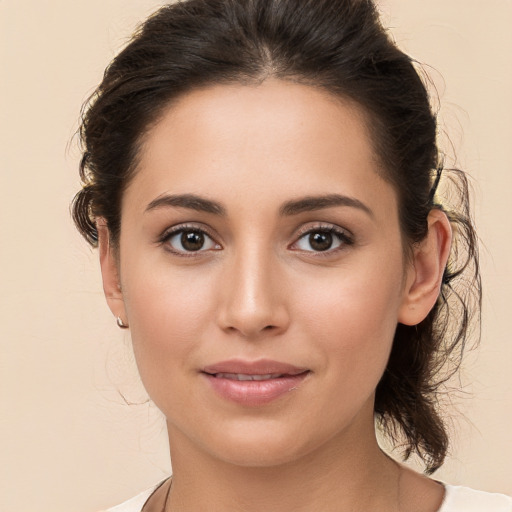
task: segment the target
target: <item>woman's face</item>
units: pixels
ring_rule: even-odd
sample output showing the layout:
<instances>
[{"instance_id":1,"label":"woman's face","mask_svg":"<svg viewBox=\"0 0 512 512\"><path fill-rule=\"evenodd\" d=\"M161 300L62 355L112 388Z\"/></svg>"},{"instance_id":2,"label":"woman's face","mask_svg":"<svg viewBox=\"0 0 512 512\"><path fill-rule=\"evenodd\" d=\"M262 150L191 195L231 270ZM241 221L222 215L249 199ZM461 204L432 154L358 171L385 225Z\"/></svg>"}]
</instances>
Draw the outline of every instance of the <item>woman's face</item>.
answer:
<instances>
[{"instance_id":1,"label":"woman's face","mask_svg":"<svg viewBox=\"0 0 512 512\"><path fill-rule=\"evenodd\" d=\"M123 198L119 265L122 317L129 322L138 368L148 393L167 418L170 438L225 461L250 466L287 462L362 432L373 431L373 394L387 363L396 326L405 307L405 288L411 271L405 263L394 188L382 179L361 110L312 87L270 80L258 86L218 85L189 93L174 104L148 133L140 153L138 169Z\"/></svg>"}]
</instances>

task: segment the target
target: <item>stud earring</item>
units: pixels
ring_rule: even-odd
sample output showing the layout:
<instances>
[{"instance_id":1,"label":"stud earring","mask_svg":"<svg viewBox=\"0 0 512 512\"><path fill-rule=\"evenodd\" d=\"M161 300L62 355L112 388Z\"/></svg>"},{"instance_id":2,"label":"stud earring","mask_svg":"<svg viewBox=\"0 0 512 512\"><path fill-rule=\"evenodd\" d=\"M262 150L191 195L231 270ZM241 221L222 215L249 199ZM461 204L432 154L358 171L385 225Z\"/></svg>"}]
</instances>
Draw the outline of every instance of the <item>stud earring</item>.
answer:
<instances>
[{"instance_id":1,"label":"stud earring","mask_svg":"<svg viewBox=\"0 0 512 512\"><path fill-rule=\"evenodd\" d=\"M128 329L129 327L129 325L124 323L120 316L119 315L116 319L116 322L119 328L124 329Z\"/></svg>"}]
</instances>

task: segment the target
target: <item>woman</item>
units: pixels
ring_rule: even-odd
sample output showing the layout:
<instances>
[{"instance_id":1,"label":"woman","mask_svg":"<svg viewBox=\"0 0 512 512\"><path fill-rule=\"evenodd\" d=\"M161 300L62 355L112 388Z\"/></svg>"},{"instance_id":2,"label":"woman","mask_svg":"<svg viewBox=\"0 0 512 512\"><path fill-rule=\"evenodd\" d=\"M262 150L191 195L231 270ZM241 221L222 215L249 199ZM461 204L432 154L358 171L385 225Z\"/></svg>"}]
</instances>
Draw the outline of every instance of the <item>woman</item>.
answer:
<instances>
[{"instance_id":1,"label":"woman","mask_svg":"<svg viewBox=\"0 0 512 512\"><path fill-rule=\"evenodd\" d=\"M409 58L397 49L381 26L373 2L363 0L190 0L163 8L150 18L109 67L85 115L81 131L84 147L81 172L84 185L74 201L74 215L78 228L91 244L98 245L106 298L120 328L129 328L139 370L147 392L166 417L174 476L112 511L270 510L275 511L511 511L512 501L507 497L447 486L403 467L381 451L375 436L375 421L398 443L424 460L427 475L441 467L449 442L436 402L436 391L457 366L468 334L471 302L479 304L479 277L474 233L467 209L467 191L462 173L444 170L436 144L436 123L425 88ZM435 193L442 179L458 184L462 208L451 211Z\"/></svg>"}]
</instances>

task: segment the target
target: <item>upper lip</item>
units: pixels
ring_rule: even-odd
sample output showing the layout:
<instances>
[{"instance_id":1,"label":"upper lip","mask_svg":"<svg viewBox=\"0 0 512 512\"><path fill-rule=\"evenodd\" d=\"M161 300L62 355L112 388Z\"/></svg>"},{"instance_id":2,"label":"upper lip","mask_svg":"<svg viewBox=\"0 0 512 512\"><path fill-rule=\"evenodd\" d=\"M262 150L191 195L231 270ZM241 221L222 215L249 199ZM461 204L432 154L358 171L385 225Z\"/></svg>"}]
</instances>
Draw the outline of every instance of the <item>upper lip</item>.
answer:
<instances>
[{"instance_id":1,"label":"upper lip","mask_svg":"<svg viewBox=\"0 0 512 512\"><path fill-rule=\"evenodd\" d=\"M219 373L241 374L248 375L267 375L271 374L290 375L297 375L309 370L307 368L294 366L294 365L266 359L262 359L254 361L247 361L239 359L232 359L209 365L203 368L203 372L213 375Z\"/></svg>"}]
</instances>

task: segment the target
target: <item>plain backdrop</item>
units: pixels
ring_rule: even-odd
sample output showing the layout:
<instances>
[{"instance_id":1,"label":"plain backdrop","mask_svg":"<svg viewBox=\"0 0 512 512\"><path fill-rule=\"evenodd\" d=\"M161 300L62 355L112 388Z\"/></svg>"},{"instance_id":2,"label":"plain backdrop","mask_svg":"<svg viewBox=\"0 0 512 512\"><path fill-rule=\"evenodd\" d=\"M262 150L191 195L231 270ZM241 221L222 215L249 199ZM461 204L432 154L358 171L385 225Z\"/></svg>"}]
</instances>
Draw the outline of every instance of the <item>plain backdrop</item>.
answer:
<instances>
[{"instance_id":1,"label":"plain backdrop","mask_svg":"<svg viewBox=\"0 0 512 512\"><path fill-rule=\"evenodd\" d=\"M0 406L0 511L91 512L119 502L163 478L170 470L163 422L156 408L147 402L131 356L129 335L117 329L102 294L97 256L73 230L68 205L79 185L77 167L80 155L73 135L77 128L80 106L100 81L104 67L127 40L137 23L162 3L149 0L0 0ZM382 0L383 20L401 46L418 60L427 64L442 101L441 122L451 139L460 165L473 177L476 221L482 241L482 266L485 291L481 348L469 355L461 376L462 393L451 395L452 454L436 478L452 483L512 494L512 379L511 375L512 239L512 92L512 0Z\"/></svg>"}]
</instances>

